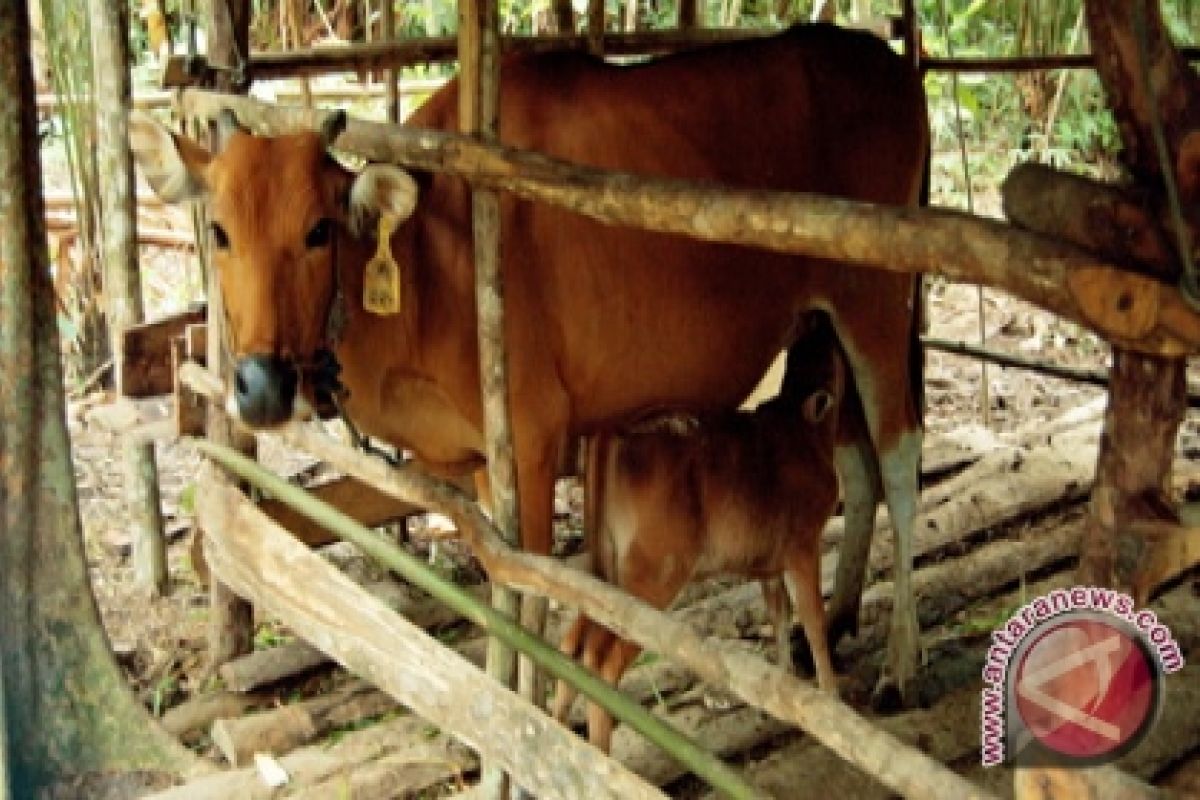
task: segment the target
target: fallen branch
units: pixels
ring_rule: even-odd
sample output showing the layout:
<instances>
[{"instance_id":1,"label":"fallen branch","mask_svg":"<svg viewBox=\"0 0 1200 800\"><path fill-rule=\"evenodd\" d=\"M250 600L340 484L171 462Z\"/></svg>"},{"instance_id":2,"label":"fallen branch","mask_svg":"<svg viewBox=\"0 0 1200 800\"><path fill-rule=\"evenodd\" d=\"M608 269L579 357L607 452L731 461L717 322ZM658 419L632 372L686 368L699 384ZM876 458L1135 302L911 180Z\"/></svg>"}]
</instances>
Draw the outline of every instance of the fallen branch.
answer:
<instances>
[{"instance_id":1,"label":"fallen branch","mask_svg":"<svg viewBox=\"0 0 1200 800\"><path fill-rule=\"evenodd\" d=\"M1095 447L1100 434L1100 403L1090 403L1013 439L1017 442L997 448L956 475L923 492L918 507L919 522L913 546L917 558L977 531L1005 523L1054 503L1082 498L1090 489L1094 476ZM889 543L893 535L889 517L881 509L876 519L872 566L875 570L889 568L893 554ZM826 547L839 543L844 535L844 520L836 517L824 533ZM833 565L823 564L823 582L832 579Z\"/></svg>"},{"instance_id":2,"label":"fallen branch","mask_svg":"<svg viewBox=\"0 0 1200 800\"><path fill-rule=\"evenodd\" d=\"M727 689L739 698L807 731L832 750L901 795L916 798L963 798L988 796L984 792L919 751L882 732L837 699L775 667L712 639L705 639L681 623L589 575L563 568L552 559L511 551L501 540L478 506L453 485L408 468L395 469L383 462L352 450L305 425L289 425L279 432L284 440L402 500L432 508L452 518L493 580L585 609L590 616L619 635L685 665L710 684ZM199 393L218 398L225 396L220 381L198 366L188 364L180 377Z\"/></svg>"},{"instance_id":3,"label":"fallen branch","mask_svg":"<svg viewBox=\"0 0 1200 800\"><path fill-rule=\"evenodd\" d=\"M482 186L510 191L523 198L557 205L604 222L786 252L900 272L926 272L1003 289L1059 315L1094 328L1113 343L1152 354L1182 355L1200 347L1200 319L1172 286L1103 262L1085 250L995 222L948 210L885 207L810 194L728 189L711 184L645 177L581 167L534 153L485 144L464 136L352 119L338 140L338 146L373 161L390 162L462 176ZM302 108L283 108L240 97L189 90L182 97L185 117L215 118L223 108L231 108L243 122L270 133L319 128L326 114Z\"/></svg>"},{"instance_id":4,"label":"fallen branch","mask_svg":"<svg viewBox=\"0 0 1200 800\"><path fill-rule=\"evenodd\" d=\"M1105 766L1088 768L1015 768L1013 787L1015 800L1076 800L1080 798L1121 798L1125 800L1154 800L1166 796L1163 791L1113 767Z\"/></svg>"},{"instance_id":5,"label":"fallen branch","mask_svg":"<svg viewBox=\"0 0 1200 800\"><path fill-rule=\"evenodd\" d=\"M366 800L415 794L429 786L457 776L476 767L476 759L444 733L439 732L422 719L406 716L346 735L334 745L316 744L279 758L278 763L288 775L287 797L329 798L350 797ZM266 800L280 796L278 790L267 788L254 766L209 775L151 796L150 800L209 800L213 798L244 798L248 800ZM380 770L385 770L387 793L369 793L365 790L377 782Z\"/></svg>"},{"instance_id":6,"label":"fallen branch","mask_svg":"<svg viewBox=\"0 0 1200 800\"><path fill-rule=\"evenodd\" d=\"M329 694L250 715L217 719L212 726L211 739L231 766L240 767L252 762L255 753L266 753L277 756L295 750L334 729L395 710L400 706L393 697L362 682L356 683Z\"/></svg>"},{"instance_id":7,"label":"fallen branch","mask_svg":"<svg viewBox=\"0 0 1200 800\"><path fill-rule=\"evenodd\" d=\"M271 698L265 695L258 695L221 691L195 696L166 712L159 721L164 729L185 743L193 742L212 725L216 719L238 716L252 709L263 707L270 704Z\"/></svg>"},{"instance_id":8,"label":"fallen branch","mask_svg":"<svg viewBox=\"0 0 1200 800\"><path fill-rule=\"evenodd\" d=\"M1039 373L1048 376L1104 388L1108 387L1109 379L1107 370L1094 369L1053 364L999 351L960 341L952 341L925 337L922 341L927 348L943 352L975 358L1000 365ZM1189 408L1200 408L1200 389L1190 387L1188 398Z\"/></svg>"}]
</instances>

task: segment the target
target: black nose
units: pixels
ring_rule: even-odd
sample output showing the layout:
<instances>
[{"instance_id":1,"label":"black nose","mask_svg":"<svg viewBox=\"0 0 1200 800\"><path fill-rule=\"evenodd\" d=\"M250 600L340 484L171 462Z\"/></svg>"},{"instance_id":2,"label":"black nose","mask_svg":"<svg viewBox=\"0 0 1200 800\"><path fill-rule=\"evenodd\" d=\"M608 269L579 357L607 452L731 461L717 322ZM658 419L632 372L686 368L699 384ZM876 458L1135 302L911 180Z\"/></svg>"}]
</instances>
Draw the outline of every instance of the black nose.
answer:
<instances>
[{"instance_id":1,"label":"black nose","mask_svg":"<svg viewBox=\"0 0 1200 800\"><path fill-rule=\"evenodd\" d=\"M240 359L236 365L234 377L235 399L239 415L246 424L256 427L272 426L287 421L292 415L297 383L297 371L291 362L274 356L252 355Z\"/></svg>"}]
</instances>

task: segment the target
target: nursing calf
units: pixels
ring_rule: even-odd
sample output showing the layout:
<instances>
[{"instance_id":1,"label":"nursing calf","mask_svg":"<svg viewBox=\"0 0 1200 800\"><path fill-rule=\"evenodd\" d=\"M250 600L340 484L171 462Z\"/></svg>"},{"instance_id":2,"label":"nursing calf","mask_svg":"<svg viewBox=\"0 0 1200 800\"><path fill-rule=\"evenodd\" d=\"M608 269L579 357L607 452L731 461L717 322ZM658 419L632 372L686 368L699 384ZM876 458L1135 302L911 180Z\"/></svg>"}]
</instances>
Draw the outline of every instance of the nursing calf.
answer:
<instances>
[{"instance_id":1,"label":"nursing calf","mask_svg":"<svg viewBox=\"0 0 1200 800\"><path fill-rule=\"evenodd\" d=\"M658 608L666 608L688 581L720 573L734 573L760 579L774 618L781 663L790 665L788 595L812 649L819 687L833 691L836 683L827 646L819 567L821 534L839 499L834 454L838 408L843 392L843 365L835 337L823 318L790 352L780 396L747 413L731 412L685 421L673 416L620 435L600 435L590 441L585 526L597 574ZM562 650L615 685L641 648L618 638L581 614L562 640ZM589 739L607 752L614 721L594 703L588 710ZM564 721L576 693L562 682L554 702L554 716Z\"/></svg>"}]
</instances>

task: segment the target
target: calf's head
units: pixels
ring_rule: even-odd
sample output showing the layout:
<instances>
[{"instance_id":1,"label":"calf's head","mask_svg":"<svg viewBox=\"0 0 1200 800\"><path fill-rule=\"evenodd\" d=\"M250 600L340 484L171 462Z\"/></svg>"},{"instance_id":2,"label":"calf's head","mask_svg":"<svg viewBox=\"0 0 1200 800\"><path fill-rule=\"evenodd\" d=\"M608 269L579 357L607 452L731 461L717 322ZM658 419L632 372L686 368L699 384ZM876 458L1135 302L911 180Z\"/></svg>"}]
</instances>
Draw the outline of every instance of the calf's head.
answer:
<instances>
[{"instance_id":1,"label":"calf's head","mask_svg":"<svg viewBox=\"0 0 1200 800\"><path fill-rule=\"evenodd\" d=\"M191 139L173 134L149 116L135 111L130 118L130 141L137 160L152 189L167 202L208 201L208 244L218 279L236 365L230 406L252 428L280 424L298 413L297 393L307 371L320 362L321 352L333 345L327 325L339 288L339 243L360 235L368 222L382 212L404 220L415 210L416 184L406 172L391 165L371 165L354 175L328 156L327 147L346 124L344 114L332 114L321 131L271 137L256 137L241 127L230 112L223 113L219 126L221 146L213 152Z\"/></svg>"}]
</instances>

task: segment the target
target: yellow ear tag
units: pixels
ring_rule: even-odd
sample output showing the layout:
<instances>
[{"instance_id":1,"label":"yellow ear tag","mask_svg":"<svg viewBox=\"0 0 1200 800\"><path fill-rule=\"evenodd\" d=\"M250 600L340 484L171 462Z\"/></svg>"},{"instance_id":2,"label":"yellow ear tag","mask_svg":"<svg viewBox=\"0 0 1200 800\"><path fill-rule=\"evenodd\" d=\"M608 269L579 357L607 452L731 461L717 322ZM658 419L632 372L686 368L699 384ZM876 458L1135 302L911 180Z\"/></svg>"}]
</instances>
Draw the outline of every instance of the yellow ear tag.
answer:
<instances>
[{"instance_id":1,"label":"yellow ear tag","mask_svg":"<svg viewBox=\"0 0 1200 800\"><path fill-rule=\"evenodd\" d=\"M391 315L399 313L401 300L400 269L392 254L391 237L400 220L393 215L381 214L378 225L377 251L367 265L365 273L363 303L366 310L379 315Z\"/></svg>"}]
</instances>

